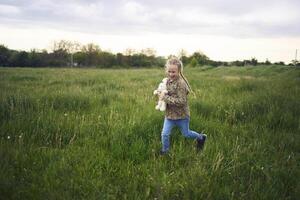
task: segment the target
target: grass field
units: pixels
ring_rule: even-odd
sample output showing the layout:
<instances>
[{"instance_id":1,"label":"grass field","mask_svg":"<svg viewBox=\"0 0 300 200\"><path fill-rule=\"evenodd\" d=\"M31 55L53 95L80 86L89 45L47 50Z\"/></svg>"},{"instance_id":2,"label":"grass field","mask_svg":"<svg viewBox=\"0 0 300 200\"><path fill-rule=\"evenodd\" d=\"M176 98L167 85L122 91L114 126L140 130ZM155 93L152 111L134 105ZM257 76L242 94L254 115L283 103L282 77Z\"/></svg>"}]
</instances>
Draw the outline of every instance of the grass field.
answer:
<instances>
[{"instance_id":1,"label":"grass field","mask_svg":"<svg viewBox=\"0 0 300 200\"><path fill-rule=\"evenodd\" d=\"M152 95L153 91L164 76L164 69L100 70L95 69L15 68L0 68L0 199L229 199L298 199L300 195L300 70L292 67L258 66L256 67L223 67L213 68L207 67L186 69L185 73L196 95L188 98L191 111L191 130L204 131L209 135L204 149L200 154L195 151L195 141L183 138L178 129L174 129L171 138L171 152L169 156L159 157L157 153L161 147L160 138L164 114L155 110L156 98Z\"/></svg>"}]
</instances>

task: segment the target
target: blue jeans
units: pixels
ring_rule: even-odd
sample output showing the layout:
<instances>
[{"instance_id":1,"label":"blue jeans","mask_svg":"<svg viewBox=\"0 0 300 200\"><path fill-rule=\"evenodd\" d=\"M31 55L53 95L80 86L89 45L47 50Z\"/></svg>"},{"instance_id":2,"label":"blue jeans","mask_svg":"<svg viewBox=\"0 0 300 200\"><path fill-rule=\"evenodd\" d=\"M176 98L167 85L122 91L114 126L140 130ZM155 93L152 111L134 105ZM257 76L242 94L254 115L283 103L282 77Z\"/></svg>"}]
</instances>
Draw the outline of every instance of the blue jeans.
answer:
<instances>
[{"instance_id":1,"label":"blue jeans","mask_svg":"<svg viewBox=\"0 0 300 200\"><path fill-rule=\"evenodd\" d=\"M171 134L171 131L174 126L178 126L180 129L182 134L187 138L198 139L202 139L203 135L202 133L198 133L189 129L189 123L190 119L188 116L187 118L175 120L173 120L165 118L164 121L163 129L161 135L162 147L162 151L165 152L169 151L170 141L169 139Z\"/></svg>"}]
</instances>

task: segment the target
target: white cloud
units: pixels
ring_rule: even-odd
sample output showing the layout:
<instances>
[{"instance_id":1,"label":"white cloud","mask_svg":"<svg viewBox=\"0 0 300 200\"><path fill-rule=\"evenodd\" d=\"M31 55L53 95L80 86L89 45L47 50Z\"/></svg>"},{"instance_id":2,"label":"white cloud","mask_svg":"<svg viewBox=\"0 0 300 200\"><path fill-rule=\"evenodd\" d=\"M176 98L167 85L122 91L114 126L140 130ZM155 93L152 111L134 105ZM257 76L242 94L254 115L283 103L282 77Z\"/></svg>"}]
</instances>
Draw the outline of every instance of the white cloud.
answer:
<instances>
[{"instance_id":1,"label":"white cloud","mask_svg":"<svg viewBox=\"0 0 300 200\"><path fill-rule=\"evenodd\" d=\"M12 16L17 15L21 13L21 11L18 7L10 5L6 5L2 4L2 6L0 3L0 17L1 15L4 16Z\"/></svg>"},{"instance_id":2,"label":"white cloud","mask_svg":"<svg viewBox=\"0 0 300 200\"><path fill-rule=\"evenodd\" d=\"M62 1L58 0L8 0L0 2L0 43L8 44L8 48L46 48L50 41L64 39L77 40L83 42L95 42L104 48L110 48L114 51L122 51L129 47L139 49L148 47L157 49L158 54L176 53L181 48L187 49L190 53L201 48L210 57L217 60L227 60L262 56L264 58L275 59L293 52L295 48L299 48L300 28L299 24L300 16L300 1L292 0L266 0L262 1L256 0L248 1L230 0L226 1L220 0L199 1L193 0L182 1L178 0L153 0L149 1L125 0L66 0ZM286 57L281 59L286 61L290 59ZM262 52L263 44L267 46ZM271 53L277 56L272 58ZM277 49L280 54L272 49ZM222 53L218 52L222 48ZM260 43L256 41L265 41Z\"/></svg>"},{"instance_id":3,"label":"white cloud","mask_svg":"<svg viewBox=\"0 0 300 200\"><path fill-rule=\"evenodd\" d=\"M205 10L197 8L186 8L178 11L175 15L177 17L177 21L186 24L193 25L216 26L223 26L228 23L228 16L227 18L223 16L220 14L215 13L211 13Z\"/></svg>"},{"instance_id":4,"label":"white cloud","mask_svg":"<svg viewBox=\"0 0 300 200\"><path fill-rule=\"evenodd\" d=\"M293 23L300 19L300 14L298 10L300 8L296 8L293 6L288 4L284 4L280 3L281 4L270 5L269 7L265 8L260 8L241 16L239 20L241 24L242 23L251 23L255 24L259 23L267 25L279 26L281 25Z\"/></svg>"},{"instance_id":5,"label":"white cloud","mask_svg":"<svg viewBox=\"0 0 300 200\"><path fill-rule=\"evenodd\" d=\"M171 32L183 33L187 34L192 33L215 35L223 35L235 37L262 37L266 36L275 37L300 35L300 27L297 29L300 16L297 5L300 5L297 1L291 0L282 1L278 0L265 0L261 2L254 0L250 2L241 2L237 0L229 0L225 3L220 0L201 1L189 0L184 2L177 0L169 1L171 0L161 1L156 0L150 1L133 1L119 0L103 1L89 0L85 1L81 0L67 0L63 1L55 0L36 0L26 1L23 0L19 1L9 1L0 8L3 12L6 20L1 22L10 24L13 18L15 26L24 26L24 22L30 27L31 24L48 27L50 25L59 28L64 27L64 29L81 31L88 30L92 32L117 34L121 33L126 34L136 33L141 34L150 31L168 34Z\"/></svg>"},{"instance_id":6,"label":"white cloud","mask_svg":"<svg viewBox=\"0 0 300 200\"><path fill-rule=\"evenodd\" d=\"M99 3L81 4L67 4L63 5L64 9L63 10L59 10L58 14L61 16L67 15L68 16L76 18L82 18L88 20L93 20L101 18L104 8L101 2L97 2Z\"/></svg>"},{"instance_id":7,"label":"white cloud","mask_svg":"<svg viewBox=\"0 0 300 200\"><path fill-rule=\"evenodd\" d=\"M139 23L146 23L151 21L152 17L152 16L147 8L143 6L143 5L133 1L128 1L130 2L125 2L121 7L120 9L121 15L122 18L129 21L130 23L134 22Z\"/></svg>"}]
</instances>

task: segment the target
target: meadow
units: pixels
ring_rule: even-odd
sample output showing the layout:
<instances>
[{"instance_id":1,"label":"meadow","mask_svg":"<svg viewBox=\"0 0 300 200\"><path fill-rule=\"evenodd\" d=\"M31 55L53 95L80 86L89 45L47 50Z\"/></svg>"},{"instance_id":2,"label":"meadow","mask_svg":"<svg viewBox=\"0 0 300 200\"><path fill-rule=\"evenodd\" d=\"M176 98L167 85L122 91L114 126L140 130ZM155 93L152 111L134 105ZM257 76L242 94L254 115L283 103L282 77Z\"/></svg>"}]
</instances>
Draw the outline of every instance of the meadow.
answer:
<instances>
[{"instance_id":1,"label":"meadow","mask_svg":"<svg viewBox=\"0 0 300 200\"><path fill-rule=\"evenodd\" d=\"M203 151L197 153L194 141L183 137L178 129L174 129L171 138L171 150L170 155L162 157L158 155L161 146L160 135L163 123L164 113L155 110L156 99L153 95L153 91L165 75L163 69L124 69L28 68L0 68L0 199L223 199L297 199L300 195L300 100L300 69L286 66L258 66L254 67L210 67L186 68L185 73L195 94L188 97L191 113L190 129L206 132L208 138Z\"/></svg>"}]
</instances>

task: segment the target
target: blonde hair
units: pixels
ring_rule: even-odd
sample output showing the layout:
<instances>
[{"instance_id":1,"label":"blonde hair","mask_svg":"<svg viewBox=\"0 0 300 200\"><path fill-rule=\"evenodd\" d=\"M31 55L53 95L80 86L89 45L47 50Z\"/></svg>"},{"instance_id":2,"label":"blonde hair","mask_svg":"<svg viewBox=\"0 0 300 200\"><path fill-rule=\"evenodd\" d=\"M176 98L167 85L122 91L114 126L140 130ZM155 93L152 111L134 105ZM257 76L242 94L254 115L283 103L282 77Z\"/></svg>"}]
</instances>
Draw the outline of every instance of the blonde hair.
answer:
<instances>
[{"instance_id":1,"label":"blonde hair","mask_svg":"<svg viewBox=\"0 0 300 200\"><path fill-rule=\"evenodd\" d=\"M178 57L172 56L174 57L170 57L166 62L165 68L166 66L166 68L170 66L171 65L176 65L178 68L179 74L182 79L183 79L186 84L188 88L188 92L194 93L193 92L189 83L185 76L183 74L183 64L180 59L176 58Z\"/></svg>"}]
</instances>

